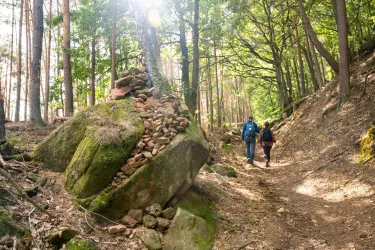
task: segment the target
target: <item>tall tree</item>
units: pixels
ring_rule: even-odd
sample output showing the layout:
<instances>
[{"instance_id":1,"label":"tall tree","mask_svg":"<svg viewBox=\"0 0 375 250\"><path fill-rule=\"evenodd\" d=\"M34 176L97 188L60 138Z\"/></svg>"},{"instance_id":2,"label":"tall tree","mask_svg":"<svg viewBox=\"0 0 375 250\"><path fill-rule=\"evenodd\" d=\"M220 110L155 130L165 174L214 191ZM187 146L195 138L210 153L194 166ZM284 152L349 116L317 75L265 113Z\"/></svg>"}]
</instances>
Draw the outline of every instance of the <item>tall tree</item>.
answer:
<instances>
[{"instance_id":1,"label":"tall tree","mask_svg":"<svg viewBox=\"0 0 375 250\"><path fill-rule=\"evenodd\" d=\"M71 59L70 39L71 41L70 34L70 11L69 0L63 0L63 56L64 74L65 96L65 116L69 117L73 115L74 111L73 104L73 91L72 82L71 63Z\"/></svg>"},{"instance_id":2,"label":"tall tree","mask_svg":"<svg viewBox=\"0 0 375 250\"><path fill-rule=\"evenodd\" d=\"M29 4L30 4L29 0L25 0L25 15L26 23L25 27L26 31L26 81L25 88L24 117L24 121L26 121L28 116L27 117L28 113L27 111L29 94L30 78L31 57L31 44L30 23L30 13Z\"/></svg>"},{"instance_id":3,"label":"tall tree","mask_svg":"<svg viewBox=\"0 0 375 250\"><path fill-rule=\"evenodd\" d=\"M11 107L11 102L12 84L13 65L13 47L14 29L15 24L14 7L15 7L14 0L12 2L12 28L11 39L10 58L10 67L9 82L9 86L7 100L7 115L8 119L11 119L10 115Z\"/></svg>"},{"instance_id":4,"label":"tall tree","mask_svg":"<svg viewBox=\"0 0 375 250\"><path fill-rule=\"evenodd\" d=\"M15 120L16 122L19 121L20 109L21 86L22 60L22 33L23 16L23 12L24 0L20 0L20 9L19 28L18 45L17 64L17 86L16 101Z\"/></svg>"},{"instance_id":5,"label":"tall tree","mask_svg":"<svg viewBox=\"0 0 375 250\"><path fill-rule=\"evenodd\" d=\"M199 78L199 29L198 25L199 21L199 4L200 0L194 0L194 12L193 33L193 59L192 80L192 89L190 99L191 104L192 102L192 108L191 106L190 111L193 115L194 114L197 106L197 94Z\"/></svg>"},{"instance_id":6,"label":"tall tree","mask_svg":"<svg viewBox=\"0 0 375 250\"><path fill-rule=\"evenodd\" d=\"M95 105L95 80L96 54L96 9L96 0L93 0L94 15L93 22L93 35L91 43L91 67L90 74L91 72L90 81L90 96L89 101L90 99L90 105Z\"/></svg>"},{"instance_id":7,"label":"tall tree","mask_svg":"<svg viewBox=\"0 0 375 250\"><path fill-rule=\"evenodd\" d=\"M46 59L45 66L46 64L45 75L45 100L44 113L43 117L44 121L48 123L49 100L50 92L50 69L51 55L50 57L51 51L52 29L52 0L50 0L49 3L48 23L49 27L48 36L48 44L46 47Z\"/></svg>"},{"instance_id":8,"label":"tall tree","mask_svg":"<svg viewBox=\"0 0 375 250\"><path fill-rule=\"evenodd\" d=\"M111 89L115 88L115 80L117 79L116 68L116 34L117 16L116 1L114 0L112 0L112 33L111 40L112 44L111 51Z\"/></svg>"},{"instance_id":9,"label":"tall tree","mask_svg":"<svg viewBox=\"0 0 375 250\"><path fill-rule=\"evenodd\" d=\"M302 18L303 24L305 27L314 45L319 52L325 59L327 62L336 73L339 73L339 66L337 62L330 53L329 53L318 39L314 30L313 29L307 16L303 5L301 0L297 0L298 5L300 13Z\"/></svg>"},{"instance_id":10,"label":"tall tree","mask_svg":"<svg viewBox=\"0 0 375 250\"><path fill-rule=\"evenodd\" d=\"M216 89L216 93L217 111L217 123L218 127L221 127L221 115L220 98L219 91L218 68L218 63L216 51L216 38L214 38L213 43L214 41L213 47L214 45L214 53L215 71L215 77Z\"/></svg>"},{"instance_id":11,"label":"tall tree","mask_svg":"<svg viewBox=\"0 0 375 250\"><path fill-rule=\"evenodd\" d=\"M339 64L340 68L339 79L339 86L341 98L345 99L349 97L350 93L350 83L348 53L349 50L348 45L348 28L346 8L345 0L336 0L337 4L337 22L339 37Z\"/></svg>"},{"instance_id":12,"label":"tall tree","mask_svg":"<svg viewBox=\"0 0 375 250\"><path fill-rule=\"evenodd\" d=\"M43 0L33 0L33 9L32 13L33 29L32 41L33 47L32 55L31 78L32 78L30 86L30 119L31 123L36 124L44 124L41 116L40 99L40 90L41 68L42 45L43 43Z\"/></svg>"}]
</instances>

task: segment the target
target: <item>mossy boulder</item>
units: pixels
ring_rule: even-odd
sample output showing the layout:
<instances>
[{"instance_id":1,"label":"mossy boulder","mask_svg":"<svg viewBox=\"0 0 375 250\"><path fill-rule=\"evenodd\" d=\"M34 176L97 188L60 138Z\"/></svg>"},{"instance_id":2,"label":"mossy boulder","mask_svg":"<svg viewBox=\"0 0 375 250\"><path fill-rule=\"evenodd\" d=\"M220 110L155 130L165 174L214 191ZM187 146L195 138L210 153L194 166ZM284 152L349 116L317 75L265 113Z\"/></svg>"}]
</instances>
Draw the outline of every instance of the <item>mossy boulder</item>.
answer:
<instances>
[{"instance_id":1,"label":"mossy boulder","mask_svg":"<svg viewBox=\"0 0 375 250\"><path fill-rule=\"evenodd\" d=\"M360 161L361 163L369 160L375 157L375 125L368 130L368 131L365 137L363 138L362 139L360 145Z\"/></svg>"},{"instance_id":2,"label":"mossy boulder","mask_svg":"<svg viewBox=\"0 0 375 250\"><path fill-rule=\"evenodd\" d=\"M166 148L129 178L120 185L114 189L108 188L101 193L91 204L90 209L94 211L103 213L113 217L119 218L127 211L132 208L137 209L144 209L151 204L157 203L163 206L177 193L181 193L188 189L194 181L197 174L206 161L209 154L209 145L205 139L201 129L194 121L190 121L185 132L177 135Z\"/></svg>"},{"instance_id":3,"label":"mossy boulder","mask_svg":"<svg viewBox=\"0 0 375 250\"><path fill-rule=\"evenodd\" d=\"M95 244L95 243L91 240L73 239L66 244L66 248L69 250L96 250L98 249Z\"/></svg>"},{"instance_id":4,"label":"mossy boulder","mask_svg":"<svg viewBox=\"0 0 375 250\"><path fill-rule=\"evenodd\" d=\"M177 212L164 239L164 245L163 249L168 250L189 250L193 249L198 250L203 250L212 249L214 241L216 226L216 216L206 201L201 198L198 194L192 191L187 191L179 200L177 207L178 207Z\"/></svg>"},{"instance_id":5,"label":"mossy boulder","mask_svg":"<svg viewBox=\"0 0 375 250\"><path fill-rule=\"evenodd\" d=\"M234 168L228 165L222 164L216 164L211 167L213 171L214 172L222 176L233 177L237 178L237 174Z\"/></svg>"},{"instance_id":6,"label":"mossy boulder","mask_svg":"<svg viewBox=\"0 0 375 250\"><path fill-rule=\"evenodd\" d=\"M141 139L144 129L142 120L140 119L137 111L133 107L133 101L128 98L123 100L103 103L87 108L79 112L67 122L52 133L46 140L41 143L33 153L33 157L34 161L41 163L43 167L54 171L65 172L66 178L66 187L72 194L78 198L87 198L100 192L109 184L121 166L122 162L129 157L137 142Z\"/></svg>"}]
</instances>

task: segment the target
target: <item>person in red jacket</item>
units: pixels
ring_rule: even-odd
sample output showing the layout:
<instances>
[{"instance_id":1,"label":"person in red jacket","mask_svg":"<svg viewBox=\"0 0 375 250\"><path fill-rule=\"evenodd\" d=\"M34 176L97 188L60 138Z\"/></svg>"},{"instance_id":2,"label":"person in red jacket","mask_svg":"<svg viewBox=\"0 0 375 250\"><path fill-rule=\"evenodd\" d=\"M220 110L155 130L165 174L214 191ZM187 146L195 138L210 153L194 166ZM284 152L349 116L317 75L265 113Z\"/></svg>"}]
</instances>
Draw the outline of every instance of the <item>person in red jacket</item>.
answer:
<instances>
[{"instance_id":1,"label":"person in red jacket","mask_svg":"<svg viewBox=\"0 0 375 250\"><path fill-rule=\"evenodd\" d=\"M259 138L258 142L263 149L264 153L264 157L266 161L266 167L270 167L269 163L271 158L271 156L270 155L273 144L276 143L276 140L272 132L269 127L269 122L265 122L265 128L260 131Z\"/></svg>"}]
</instances>

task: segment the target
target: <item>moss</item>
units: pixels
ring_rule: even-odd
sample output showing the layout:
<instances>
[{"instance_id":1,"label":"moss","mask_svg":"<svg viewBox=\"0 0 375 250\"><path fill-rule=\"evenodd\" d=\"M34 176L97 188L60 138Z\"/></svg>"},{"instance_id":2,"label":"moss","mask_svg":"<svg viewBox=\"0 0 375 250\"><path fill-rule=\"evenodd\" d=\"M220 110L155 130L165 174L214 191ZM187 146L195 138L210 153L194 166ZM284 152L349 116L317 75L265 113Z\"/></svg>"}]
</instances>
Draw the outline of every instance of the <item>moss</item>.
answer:
<instances>
[{"instance_id":1,"label":"moss","mask_svg":"<svg viewBox=\"0 0 375 250\"><path fill-rule=\"evenodd\" d=\"M214 172L220 175L224 176L233 177L237 178L237 174L234 168L230 166L223 164L215 164L212 168Z\"/></svg>"},{"instance_id":2,"label":"moss","mask_svg":"<svg viewBox=\"0 0 375 250\"><path fill-rule=\"evenodd\" d=\"M360 163L362 163L369 160L370 159L375 157L375 125L368 130L368 131L365 137L362 138L360 145L360 150L359 155L360 159Z\"/></svg>"},{"instance_id":3,"label":"moss","mask_svg":"<svg viewBox=\"0 0 375 250\"><path fill-rule=\"evenodd\" d=\"M70 250L97 250L97 248L92 240L84 240L74 239L70 241L66 244L67 249Z\"/></svg>"},{"instance_id":4,"label":"moss","mask_svg":"<svg viewBox=\"0 0 375 250\"><path fill-rule=\"evenodd\" d=\"M209 173L214 173L214 171L209 165L205 164L204 165L202 168L204 170Z\"/></svg>"},{"instance_id":5,"label":"moss","mask_svg":"<svg viewBox=\"0 0 375 250\"><path fill-rule=\"evenodd\" d=\"M30 234L30 232L26 229L24 229L16 224L10 217L8 211L4 209L0 209L0 238L6 235L15 236L25 238L29 236Z\"/></svg>"},{"instance_id":6,"label":"moss","mask_svg":"<svg viewBox=\"0 0 375 250\"><path fill-rule=\"evenodd\" d=\"M177 135L171 144L154 158L135 172L130 178L125 180L118 188L104 190L93 202L90 206L91 210L102 213L108 216L118 218L131 208L139 208L143 209L152 203L158 203L164 206L167 202L183 184L188 185L192 184L201 167L205 162L208 156L208 144L204 139L202 132L194 122L190 122L186 132Z\"/></svg>"}]
</instances>

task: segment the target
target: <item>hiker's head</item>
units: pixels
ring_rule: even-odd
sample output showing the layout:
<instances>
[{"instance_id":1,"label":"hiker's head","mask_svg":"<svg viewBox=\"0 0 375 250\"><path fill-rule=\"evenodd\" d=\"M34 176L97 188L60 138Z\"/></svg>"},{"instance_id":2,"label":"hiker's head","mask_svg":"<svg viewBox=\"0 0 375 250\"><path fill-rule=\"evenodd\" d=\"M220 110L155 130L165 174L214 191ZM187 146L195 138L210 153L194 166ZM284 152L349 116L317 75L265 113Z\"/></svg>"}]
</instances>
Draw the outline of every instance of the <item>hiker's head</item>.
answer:
<instances>
[{"instance_id":1,"label":"hiker's head","mask_svg":"<svg viewBox=\"0 0 375 250\"><path fill-rule=\"evenodd\" d=\"M264 124L266 128L270 126L269 122L265 122L265 124Z\"/></svg>"},{"instance_id":2,"label":"hiker's head","mask_svg":"<svg viewBox=\"0 0 375 250\"><path fill-rule=\"evenodd\" d=\"M253 121L253 116L249 116L248 120L249 118L249 121Z\"/></svg>"}]
</instances>

